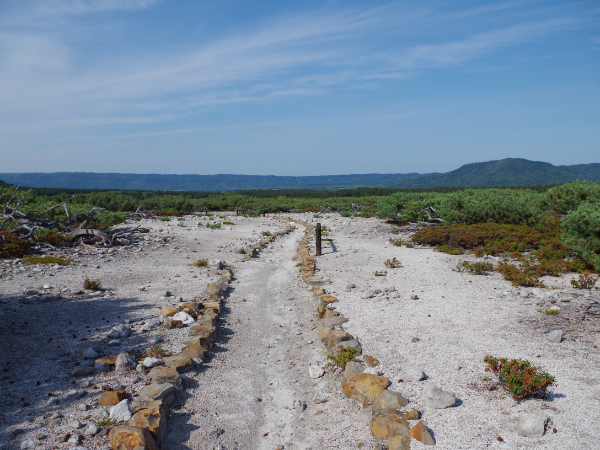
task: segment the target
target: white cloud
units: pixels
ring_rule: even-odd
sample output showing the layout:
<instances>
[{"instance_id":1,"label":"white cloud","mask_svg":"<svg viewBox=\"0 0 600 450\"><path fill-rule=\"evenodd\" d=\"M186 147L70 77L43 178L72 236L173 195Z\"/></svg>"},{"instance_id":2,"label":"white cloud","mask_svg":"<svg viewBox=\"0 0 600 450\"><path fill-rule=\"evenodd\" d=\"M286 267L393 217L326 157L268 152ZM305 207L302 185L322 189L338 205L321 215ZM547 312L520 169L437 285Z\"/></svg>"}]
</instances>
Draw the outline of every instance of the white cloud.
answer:
<instances>
[{"instance_id":1,"label":"white cloud","mask_svg":"<svg viewBox=\"0 0 600 450\"><path fill-rule=\"evenodd\" d=\"M42 0L36 3L37 11L48 14L72 14L74 15L117 10L135 10L144 9L156 3L159 0Z\"/></svg>"}]
</instances>

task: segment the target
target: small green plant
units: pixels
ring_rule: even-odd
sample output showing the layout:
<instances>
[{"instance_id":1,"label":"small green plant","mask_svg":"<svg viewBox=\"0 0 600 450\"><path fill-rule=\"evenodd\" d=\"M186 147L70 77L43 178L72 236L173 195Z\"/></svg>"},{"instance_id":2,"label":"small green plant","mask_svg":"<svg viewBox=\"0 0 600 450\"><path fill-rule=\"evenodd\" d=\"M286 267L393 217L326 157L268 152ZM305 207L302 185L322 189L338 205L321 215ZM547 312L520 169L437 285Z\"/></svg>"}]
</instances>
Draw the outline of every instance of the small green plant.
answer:
<instances>
[{"instance_id":1,"label":"small green plant","mask_svg":"<svg viewBox=\"0 0 600 450\"><path fill-rule=\"evenodd\" d=\"M179 217L178 219L177 217L177 221L183 221L187 220L183 217Z\"/></svg>"},{"instance_id":2,"label":"small green plant","mask_svg":"<svg viewBox=\"0 0 600 450\"><path fill-rule=\"evenodd\" d=\"M323 304L319 307L318 312L318 317L319 319L323 318L325 314L327 309L325 304Z\"/></svg>"},{"instance_id":3,"label":"small green plant","mask_svg":"<svg viewBox=\"0 0 600 450\"><path fill-rule=\"evenodd\" d=\"M531 365L530 361L517 359L507 360L507 358L496 358L488 355L484 358L484 362L487 363L490 369L499 376L500 381L504 384L511 394L514 400L518 400L529 397L540 397L545 398L546 394L546 389L554 383L554 377L545 372L538 372L538 368Z\"/></svg>"},{"instance_id":4,"label":"small green plant","mask_svg":"<svg viewBox=\"0 0 600 450\"><path fill-rule=\"evenodd\" d=\"M225 219L228 217L224 215L222 215L217 216L221 219Z\"/></svg>"},{"instance_id":5,"label":"small green plant","mask_svg":"<svg viewBox=\"0 0 600 450\"><path fill-rule=\"evenodd\" d=\"M224 221L223 224L226 225L236 225L236 224L230 221Z\"/></svg>"},{"instance_id":6,"label":"small green plant","mask_svg":"<svg viewBox=\"0 0 600 450\"><path fill-rule=\"evenodd\" d=\"M303 262L300 262L296 264L296 267L302 267L303 266Z\"/></svg>"},{"instance_id":7,"label":"small green plant","mask_svg":"<svg viewBox=\"0 0 600 450\"><path fill-rule=\"evenodd\" d=\"M98 291L102 290L101 280L95 280L91 279L87 276L83 284L83 288L87 290L91 290Z\"/></svg>"},{"instance_id":8,"label":"small green plant","mask_svg":"<svg viewBox=\"0 0 600 450\"><path fill-rule=\"evenodd\" d=\"M471 263L467 261L463 261L459 263L453 270L459 272L468 272L475 275L487 275L489 272L494 270L493 264L489 263L481 262L477 262Z\"/></svg>"},{"instance_id":9,"label":"small green plant","mask_svg":"<svg viewBox=\"0 0 600 450\"><path fill-rule=\"evenodd\" d=\"M134 220L136 221L140 221L143 219L140 217L134 217Z\"/></svg>"},{"instance_id":10,"label":"small green plant","mask_svg":"<svg viewBox=\"0 0 600 450\"><path fill-rule=\"evenodd\" d=\"M22 260L23 264L31 265L44 264L42 265L58 264L62 266L67 266L72 264L72 260L64 258L56 257L42 257L34 255L25 255Z\"/></svg>"},{"instance_id":11,"label":"small green plant","mask_svg":"<svg viewBox=\"0 0 600 450\"><path fill-rule=\"evenodd\" d=\"M137 230L141 233L148 233L152 230L148 228L140 228Z\"/></svg>"},{"instance_id":12,"label":"small green plant","mask_svg":"<svg viewBox=\"0 0 600 450\"><path fill-rule=\"evenodd\" d=\"M109 416L105 418L95 418L91 419L91 420L96 426L100 428L108 426L113 424L115 420L111 419L113 418Z\"/></svg>"},{"instance_id":13,"label":"small green plant","mask_svg":"<svg viewBox=\"0 0 600 450\"><path fill-rule=\"evenodd\" d=\"M328 362L326 367L336 366L345 369L347 363L356 360L356 358L360 353L353 348L343 348L335 355L328 355L327 358Z\"/></svg>"},{"instance_id":14,"label":"small green plant","mask_svg":"<svg viewBox=\"0 0 600 450\"><path fill-rule=\"evenodd\" d=\"M187 308L189 309L185 309L184 311L196 320L198 318L198 314L195 309L191 308Z\"/></svg>"},{"instance_id":15,"label":"small green plant","mask_svg":"<svg viewBox=\"0 0 600 450\"><path fill-rule=\"evenodd\" d=\"M341 211L340 214L341 217L350 217L352 216L352 212L350 211L344 210L346 211Z\"/></svg>"},{"instance_id":16,"label":"small green plant","mask_svg":"<svg viewBox=\"0 0 600 450\"><path fill-rule=\"evenodd\" d=\"M264 236L271 236L272 234L268 231L263 231L262 234Z\"/></svg>"},{"instance_id":17,"label":"small green plant","mask_svg":"<svg viewBox=\"0 0 600 450\"><path fill-rule=\"evenodd\" d=\"M387 271L375 271L374 276L387 276Z\"/></svg>"},{"instance_id":18,"label":"small green plant","mask_svg":"<svg viewBox=\"0 0 600 450\"><path fill-rule=\"evenodd\" d=\"M283 236L286 234L283 232L276 232L275 235L278 236Z\"/></svg>"},{"instance_id":19,"label":"small green plant","mask_svg":"<svg viewBox=\"0 0 600 450\"><path fill-rule=\"evenodd\" d=\"M399 261L394 257L393 259L389 259L385 261L384 265L388 268L397 268L401 266L401 262Z\"/></svg>"},{"instance_id":20,"label":"small green plant","mask_svg":"<svg viewBox=\"0 0 600 450\"><path fill-rule=\"evenodd\" d=\"M560 310L551 308L550 309L540 310L540 312L541 312L548 315L558 315Z\"/></svg>"},{"instance_id":21,"label":"small green plant","mask_svg":"<svg viewBox=\"0 0 600 450\"><path fill-rule=\"evenodd\" d=\"M411 248L412 246L411 242L410 241L406 241L401 238L397 238L397 239L390 238L389 241L391 243L396 246L406 246L407 248Z\"/></svg>"},{"instance_id":22,"label":"small green plant","mask_svg":"<svg viewBox=\"0 0 600 450\"><path fill-rule=\"evenodd\" d=\"M212 224L208 223L207 222L206 227L212 229L220 229L221 227L221 223L219 222L217 222Z\"/></svg>"},{"instance_id":23,"label":"small green plant","mask_svg":"<svg viewBox=\"0 0 600 450\"><path fill-rule=\"evenodd\" d=\"M162 358L167 357L172 355L172 353L173 352L164 350L162 347L157 345L152 347L146 351L141 354L141 356L147 356L157 358Z\"/></svg>"},{"instance_id":24,"label":"small green plant","mask_svg":"<svg viewBox=\"0 0 600 450\"><path fill-rule=\"evenodd\" d=\"M466 251L461 248L457 247L451 247L446 244L442 244L440 245L436 245L435 248L436 251L441 252L452 255L461 255L465 253L465 252Z\"/></svg>"},{"instance_id":25,"label":"small green plant","mask_svg":"<svg viewBox=\"0 0 600 450\"><path fill-rule=\"evenodd\" d=\"M163 216L159 218L160 221L167 222L171 220L170 218L166 216Z\"/></svg>"},{"instance_id":26,"label":"small green plant","mask_svg":"<svg viewBox=\"0 0 600 450\"><path fill-rule=\"evenodd\" d=\"M313 218L319 218L322 217L318 214L313 214Z\"/></svg>"},{"instance_id":27,"label":"small green plant","mask_svg":"<svg viewBox=\"0 0 600 450\"><path fill-rule=\"evenodd\" d=\"M489 382L493 380L489 377L485 376L483 377L482 377L481 381L485 383L485 382Z\"/></svg>"},{"instance_id":28,"label":"small green plant","mask_svg":"<svg viewBox=\"0 0 600 450\"><path fill-rule=\"evenodd\" d=\"M571 280L570 282L573 287L577 289L589 289L591 290L595 285L598 279L584 274L585 275L580 275L578 280Z\"/></svg>"},{"instance_id":29,"label":"small green plant","mask_svg":"<svg viewBox=\"0 0 600 450\"><path fill-rule=\"evenodd\" d=\"M200 259L202 260L198 260L191 264L191 266L200 267L205 267L208 265L208 261L205 259Z\"/></svg>"}]
</instances>

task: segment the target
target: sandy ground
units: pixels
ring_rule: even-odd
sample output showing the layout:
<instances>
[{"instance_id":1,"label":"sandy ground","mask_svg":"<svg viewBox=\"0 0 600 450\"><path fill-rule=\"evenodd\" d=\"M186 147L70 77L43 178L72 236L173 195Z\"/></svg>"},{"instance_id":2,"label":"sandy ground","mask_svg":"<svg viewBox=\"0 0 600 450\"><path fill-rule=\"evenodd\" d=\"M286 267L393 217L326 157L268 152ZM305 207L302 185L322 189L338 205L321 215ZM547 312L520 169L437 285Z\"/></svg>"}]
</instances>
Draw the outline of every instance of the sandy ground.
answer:
<instances>
[{"instance_id":1,"label":"sandy ground","mask_svg":"<svg viewBox=\"0 0 600 450\"><path fill-rule=\"evenodd\" d=\"M138 331L145 320L157 317L159 308L199 295L207 284L217 278L206 269L186 266L195 260L218 258L232 265L234 276L219 324L218 344L201 369L187 372L186 389L173 406L164 448L174 449L329 448L372 448L376 442L368 430L369 412L340 393L341 374L328 373L315 381L308 376L308 365L325 361L325 350L318 341L312 296L300 279L296 263L292 261L302 228L279 238L257 257L245 263L232 250L259 242L262 231L283 231L284 223L268 218L229 217L237 225L215 230L197 226L198 217L187 217L183 227L158 221L142 222L153 231L129 248L105 252L89 247L74 256L77 265L64 269L12 266L5 260L0 285L0 337L5 346L0 356L1 373L0 382L0 448L17 448L25 439L34 439L40 449L63 448L73 445L57 443L58 437L74 432L71 421L78 419L84 427L105 412L96 402L104 386L116 383L135 391L138 374L74 378L67 376L74 365L83 363L82 352L90 345L102 355L147 349L157 337L166 350L178 351L187 337L185 330ZM408 395L434 433L438 449L512 448L597 449L600 410L598 380L598 315L587 314L581 319L586 304L599 298L597 292L585 295L568 287L568 277L547 280L546 284L556 287L526 298L498 275L476 276L451 271L457 262L473 256L450 256L427 249L398 247L388 244L390 226L373 219L350 219L331 214L317 220L332 229L322 257L317 258L317 274L332 281L324 288L339 299L336 308L350 320L342 327L360 339L365 353L378 357L381 371L393 382L391 388ZM501 389L483 381L485 354L528 359L557 378L548 399L516 402ZM516 436L516 425L520 412L541 411L550 418L549 432L540 440ZM443 410L428 409L423 395L427 382L455 392L460 401L456 407ZM117 347L108 347L106 334L112 326L128 320L134 332ZM397 382L402 362L414 364L424 371L428 379L420 382ZM100 279L107 290L98 298L80 292L85 276ZM106 437L86 437L80 445L89 449L107 449ZM565 340L559 344L547 342L546 333L557 328L565 331ZM371 290L394 286L395 293L364 299ZM385 269L384 260L395 257L403 263L399 269ZM559 316L548 316L537 311L555 305L561 308ZM61 400L57 405L47 405L49 391ZM22 293L33 288L49 300ZM312 221L312 214L297 214L297 220ZM90 386L84 388L73 383L90 379ZM387 277L374 277L375 270L388 271ZM60 412L63 417L49 420L53 412ZM413 450L426 447L413 440ZM58 301L51 298L58 292L64 297ZM357 287L348 292L346 287L353 282ZM174 297L161 298L168 289ZM417 294L420 300L410 300L410 294ZM76 409L84 402L88 411Z\"/></svg>"}]
</instances>

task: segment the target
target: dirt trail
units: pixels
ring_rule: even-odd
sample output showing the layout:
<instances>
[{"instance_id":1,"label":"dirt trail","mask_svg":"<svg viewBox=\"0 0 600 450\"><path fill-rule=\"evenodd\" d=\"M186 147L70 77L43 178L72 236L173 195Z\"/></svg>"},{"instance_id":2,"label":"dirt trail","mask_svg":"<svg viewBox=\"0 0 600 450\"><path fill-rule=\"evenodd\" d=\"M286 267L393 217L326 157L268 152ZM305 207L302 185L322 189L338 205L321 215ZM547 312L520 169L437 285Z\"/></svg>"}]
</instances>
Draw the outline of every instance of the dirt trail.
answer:
<instances>
[{"instance_id":1,"label":"dirt trail","mask_svg":"<svg viewBox=\"0 0 600 450\"><path fill-rule=\"evenodd\" d=\"M237 449L300 449L347 446L335 439L347 440L326 424L335 422L337 427L352 431L353 447L359 442L363 433L366 440L365 419L351 417L364 412L352 407L354 415L343 409L350 407L339 393L339 379L330 375L318 380L311 379L308 374L308 365L324 359L326 354L318 342L311 297L300 280L292 258L303 230L299 229L280 239L250 262L236 264L234 281L231 286L220 324L216 348L199 373L189 374L191 379L185 392L187 399L180 410L175 409L170 419L165 449L208 449L212 448ZM315 399L329 399L326 403L315 404ZM359 432L355 427L360 425L364 429Z\"/></svg>"}]
</instances>

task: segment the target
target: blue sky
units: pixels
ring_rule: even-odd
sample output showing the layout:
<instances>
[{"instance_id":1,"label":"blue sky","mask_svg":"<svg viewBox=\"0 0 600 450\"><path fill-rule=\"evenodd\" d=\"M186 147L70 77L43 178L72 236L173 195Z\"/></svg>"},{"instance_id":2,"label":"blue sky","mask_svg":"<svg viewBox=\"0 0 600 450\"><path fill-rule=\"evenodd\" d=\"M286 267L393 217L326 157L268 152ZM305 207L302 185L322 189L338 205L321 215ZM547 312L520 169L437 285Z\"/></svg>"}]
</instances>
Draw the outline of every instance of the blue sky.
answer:
<instances>
[{"instance_id":1,"label":"blue sky","mask_svg":"<svg viewBox=\"0 0 600 450\"><path fill-rule=\"evenodd\" d=\"M311 175L357 173L447 172L466 163L516 157L550 162L557 165L600 162L600 3L596 1L408 1L386 2L343 1L61 0L0 0L0 172L84 171L89 172Z\"/></svg>"}]
</instances>

